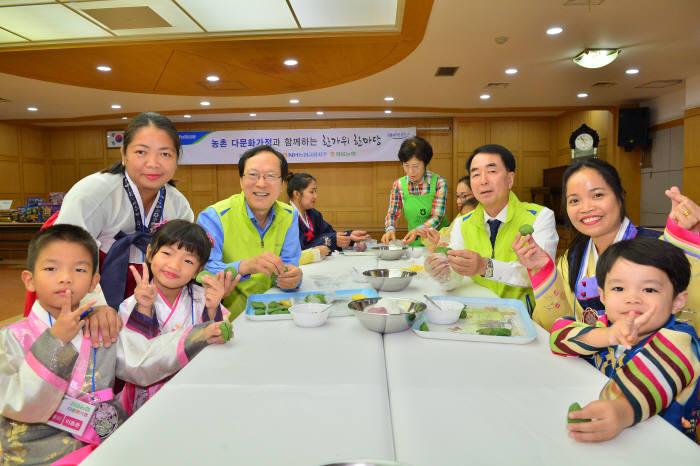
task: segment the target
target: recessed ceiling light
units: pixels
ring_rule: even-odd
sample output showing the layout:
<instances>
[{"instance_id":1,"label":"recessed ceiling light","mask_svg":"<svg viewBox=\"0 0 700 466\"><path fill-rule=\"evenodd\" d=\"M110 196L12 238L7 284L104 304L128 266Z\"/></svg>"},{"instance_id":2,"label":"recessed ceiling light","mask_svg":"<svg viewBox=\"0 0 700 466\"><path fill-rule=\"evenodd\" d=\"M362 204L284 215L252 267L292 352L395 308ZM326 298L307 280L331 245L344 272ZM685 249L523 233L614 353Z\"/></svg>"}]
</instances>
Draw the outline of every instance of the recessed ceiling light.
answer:
<instances>
[{"instance_id":1,"label":"recessed ceiling light","mask_svg":"<svg viewBox=\"0 0 700 466\"><path fill-rule=\"evenodd\" d=\"M558 26L557 26L547 29L546 34L549 35L556 35L561 33L562 31L563 33L563 28Z\"/></svg>"},{"instance_id":2,"label":"recessed ceiling light","mask_svg":"<svg viewBox=\"0 0 700 466\"><path fill-rule=\"evenodd\" d=\"M387 114L391 114L392 112L392 110L384 110L384 113Z\"/></svg>"},{"instance_id":3,"label":"recessed ceiling light","mask_svg":"<svg viewBox=\"0 0 700 466\"><path fill-rule=\"evenodd\" d=\"M31 111L38 111L38 107L31 106L26 108L28 109L26 110Z\"/></svg>"},{"instance_id":4,"label":"recessed ceiling light","mask_svg":"<svg viewBox=\"0 0 700 466\"><path fill-rule=\"evenodd\" d=\"M518 69L516 68L509 68L505 70L505 73L509 75L517 74L518 73Z\"/></svg>"},{"instance_id":5,"label":"recessed ceiling light","mask_svg":"<svg viewBox=\"0 0 700 466\"><path fill-rule=\"evenodd\" d=\"M290 99L289 102L291 104L297 104L299 103L299 99Z\"/></svg>"},{"instance_id":6,"label":"recessed ceiling light","mask_svg":"<svg viewBox=\"0 0 700 466\"><path fill-rule=\"evenodd\" d=\"M626 74L632 75L637 74L639 73L639 69L633 68L631 68L626 70Z\"/></svg>"},{"instance_id":7,"label":"recessed ceiling light","mask_svg":"<svg viewBox=\"0 0 700 466\"><path fill-rule=\"evenodd\" d=\"M212 104L208 101L201 101L200 104L202 106L209 106Z\"/></svg>"},{"instance_id":8,"label":"recessed ceiling light","mask_svg":"<svg viewBox=\"0 0 700 466\"><path fill-rule=\"evenodd\" d=\"M292 58L284 60L284 65L289 66L296 66L298 63L299 62L295 59L290 59Z\"/></svg>"},{"instance_id":9,"label":"recessed ceiling light","mask_svg":"<svg viewBox=\"0 0 700 466\"><path fill-rule=\"evenodd\" d=\"M585 92L581 92L577 94L577 97L580 98L585 98L589 96L589 94Z\"/></svg>"},{"instance_id":10,"label":"recessed ceiling light","mask_svg":"<svg viewBox=\"0 0 700 466\"><path fill-rule=\"evenodd\" d=\"M219 76L215 75L208 75L206 78L207 81L212 82L217 82L220 80Z\"/></svg>"},{"instance_id":11,"label":"recessed ceiling light","mask_svg":"<svg viewBox=\"0 0 700 466\"><path fill-rule=\"evenodd\" d=\"M383 99L386 101L394 101L394 97L391 96L387 96Z\"/></svg>"},{"instance_id":12,"label":"recessed ceiling light","mask_svg":"<svg viewBox=\"0 0 700 466\"><path fill-rule=\"evenodd\" d=\"M184 118L191 118L191 115L190 114L186 114L182 116L184 116Z\"/></svg>"},{"instance_id":13,"label":"recessed ceiling light","mask_svg":"<svg viewBox=\"0 0 700 466\"><path fill-rule=\"evenodd\" d=\"M255 113L250 113L249 115L250 117L254 117L258 115Z\"/></svg>"},{"instance_id":14,"label":"recessed ceiling light","mask_svg":"<svg viewBox=\"0 0 700 466\"><path fill-rule=\"evenodd\" d=\"M483 100L487 100L491 98L490 94L482 94L481 96L480 94L480 99Z\"/></svg>"},{"instance_id":15,"label":"recessed ceiling light","mask_svg":"<svg viewBox=\"0 0 700 466\"><path fill-rule=\"evenodd\" d=\"M109 66L105 65L100 65L95 68L98 70L104 72L108 72L112 70L113 69Z\"/></svg>"},{"instance_id":16,"label":"recessed ceiling light","mask_svg":"<svg viewBox=\"0 0 700 466\"><path fill-rule=\"evenodd\" d=\"M112 104L111 107L113 109L121 109L122 107L121 105L117 104Z\"/></svg>"},{"instance_id":17,"label":"recessed ceiling light","mask_svg":"<svg viewBox=\"0 0 700 466\"><path fill-rule=\"evenodd\" d=\"M322 111L318 111L317 110L316 115L322 115L325 113Z\"/></svg>"},{"instance_id":18,"label":"recessed ceiling light","mask_svg":"<svg viewBox=\"0 0 700 466\"><path fill-rule=\"evenodd\" d=\"M124 120L127 120L128 118L125 116L120 119Z\"/></svg>"}]
</instances>

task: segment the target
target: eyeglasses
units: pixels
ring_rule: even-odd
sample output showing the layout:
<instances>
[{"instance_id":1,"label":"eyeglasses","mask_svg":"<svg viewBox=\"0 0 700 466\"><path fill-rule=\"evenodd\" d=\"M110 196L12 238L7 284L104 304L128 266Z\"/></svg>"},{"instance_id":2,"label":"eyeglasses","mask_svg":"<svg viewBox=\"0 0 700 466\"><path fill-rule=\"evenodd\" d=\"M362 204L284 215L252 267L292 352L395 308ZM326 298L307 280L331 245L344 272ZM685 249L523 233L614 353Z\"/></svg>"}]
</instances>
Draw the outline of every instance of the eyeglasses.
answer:
<instances>
[{"instance_id":1,"label":"eyeglasses","mask_svg":"<svg viewBox=\"0 0 700 466\"><path fill-rule=\"evenodd\" d=\"M418 171L422 169L423 169L424 166L422 164L418 164L412 165L402 164L403 169L406 171Z\"/></svg>"},{"instance_id":2,"label":"eyeglasses","mask_svg":"<svg viewBox=\"0 0 700 466\"><path fill-rule=\"evenodd\" d=\"M474 197L472 196L474 195L461 195L457 194L456 196L455 194L456 199L467 200Z\"/></svg>"},{"instance_id":3,"label":"eyeglasses","mask_svg":"<svg viewBox=\"0 0 700 466\"><path fill-rule=\"evenodd\" d=\"M272 183L280 179L281 179L281 175L274 174L270 173L264 174L265 175L255 172L250 172L243 175L248 181L252 182L256 182L261 178L263 178L265 182Z\"/></svg>"}]
</instances>

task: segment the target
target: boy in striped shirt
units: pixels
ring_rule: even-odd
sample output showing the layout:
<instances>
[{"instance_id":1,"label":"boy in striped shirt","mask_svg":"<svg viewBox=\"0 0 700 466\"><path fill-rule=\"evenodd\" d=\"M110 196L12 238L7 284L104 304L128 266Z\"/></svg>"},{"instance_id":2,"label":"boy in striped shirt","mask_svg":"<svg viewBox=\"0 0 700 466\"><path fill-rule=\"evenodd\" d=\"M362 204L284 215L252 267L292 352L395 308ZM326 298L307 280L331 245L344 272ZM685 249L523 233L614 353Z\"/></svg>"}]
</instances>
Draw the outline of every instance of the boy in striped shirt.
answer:
<instances>
[{"instance_id":1,"label":"boy in striped shirt","mask_svg":"<svg viewBox=\"0 0 700 466\"><path fill-rule=\"evenodd\" d=\"M691 271L690 264L683 251L669 243L650 238L638 238L612 244L601 256L596 268L598 284L604 284L599 296L607 311L593 326L563 318L555 321L550 338L551 351L558 355L583 357L610 378L600 395L600 400L591 402L581 410L569 414L569 419L589 419L593 421L566 424L570 437L583 442L604 441L615 437L624 429L657 414L694 440L699 411L700 344L693 328L685 323L676 321L675 316L686 304Z\"/></svg>"}]
</instances>

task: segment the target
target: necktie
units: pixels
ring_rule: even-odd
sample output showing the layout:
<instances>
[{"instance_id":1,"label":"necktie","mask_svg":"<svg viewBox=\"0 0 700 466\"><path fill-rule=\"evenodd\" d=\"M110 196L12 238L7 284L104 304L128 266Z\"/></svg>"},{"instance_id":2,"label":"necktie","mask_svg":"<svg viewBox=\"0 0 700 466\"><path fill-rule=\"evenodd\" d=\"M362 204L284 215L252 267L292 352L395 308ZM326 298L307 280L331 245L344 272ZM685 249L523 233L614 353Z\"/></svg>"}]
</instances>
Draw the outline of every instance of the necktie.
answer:
<instances>
[{"instance_id":1,"label":"necktie","mask_svg":"<svg viewBox=\"0 0 700 466\"><path fill-rule=\"evenodd\" d=\"M495 219L491 219L486 222L489 224L490 230L490 240L492 247L492 249L495 249L495 243L497 235L500 225L502 222L499 220Z\"/></svg>"}]
</instances>

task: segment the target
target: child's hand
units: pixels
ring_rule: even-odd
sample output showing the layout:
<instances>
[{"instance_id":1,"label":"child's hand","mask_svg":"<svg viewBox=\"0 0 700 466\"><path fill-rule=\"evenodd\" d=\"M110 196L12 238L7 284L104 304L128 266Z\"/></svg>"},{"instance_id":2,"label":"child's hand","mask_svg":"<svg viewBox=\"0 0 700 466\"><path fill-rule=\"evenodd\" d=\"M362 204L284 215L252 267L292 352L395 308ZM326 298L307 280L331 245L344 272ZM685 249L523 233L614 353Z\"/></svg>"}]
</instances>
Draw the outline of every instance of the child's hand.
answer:
<instances>
[{"instance_id":1,"label":"child's hand","mask_svg":"<svg viewBox=\"0 0 700 466\"><path fill-rule=\"evenodd\" d=\"M623 397L612 400L599 400L591 402L581 410L569 413L569 419L591 419L591 422L584 422L567 424L568 435L577 441L582 442L596 442L608 440L614 438L625 428L631 426L634 418L633 409L627 400Z\"/></svg>"},{"instance_id":2,"label":"child's hand","mask_svg":"<svg viewBox=\"0 0 700 466\"><path fill-rule=\"evenodd\" d=\"M236 275L234 279L232 271L222 271L224 270L218 272L215 276L209 275L203 277L202 282L205 289L206 308L211 312L215 313L222 299L230 294L241 278L241 275Z\"/></svg>"},{"instance_id":3,"label":"child's hand","mask_svg":"<svg viewBox=\"0 0 700 466\"><path fill-rule=\"evenodd\" d=\"M150 283L150 278L148 268L146 264L143 264L143 271L141 277L134 266L129 266L136 283L136 287L134 291L134 296L137 302L137 311L149 317L153 316L151 315L157 292L155 285Z\"/></svg>"},{"instance_id":4,"label":"child's hand","mask_svg":"<svg viewBox=\"0 0 700 466\"><path fill-rule=\"evenodd\" d=\"M618 344L624 346L627 350L631 349L631 346L637 343L639 339L639 333L640 327L648 321L654 313L650 311L640 315L634 312L630 312L625 318L617 321L612 326L608 328L609 336L609 346L618 345Z\"/></svg>"},{"instance_id":5,"label":"child's hand","mask_svg":"<svg viewBox=\"0 0 700 466\"><path fill-rule=\"evenodd\" d=\"M228 322L213 322L204 328L204 334L207 339L207 343L212 344L223 344L227 341L222 336L222 332L221 325L225 324L230 325ZM233 337L233 332L231 328L231 335L229 339Z\"/></svg>"},{"instance_id":6,"label":"child's hand","mask_svg":"<svg viewBox=\"0 0 700 466\"><path fill-rule=\"evenodd\" d=\"M80 315L96 303L96 300L92 300L80 306L74 311L72 311L72 291L66 290L64 296L64 300L62 304L60 314L53 324L50 330L53 335L64 343L69 343L85 325L85 320L80 318Z\"/></svg>"}]
</instances>

